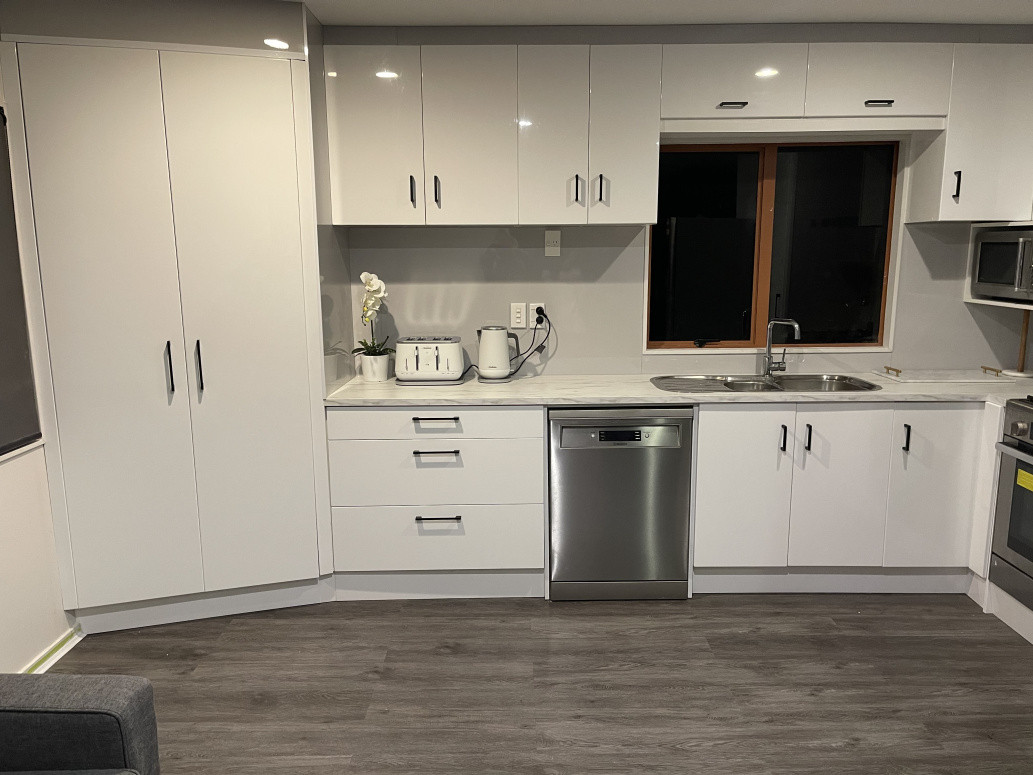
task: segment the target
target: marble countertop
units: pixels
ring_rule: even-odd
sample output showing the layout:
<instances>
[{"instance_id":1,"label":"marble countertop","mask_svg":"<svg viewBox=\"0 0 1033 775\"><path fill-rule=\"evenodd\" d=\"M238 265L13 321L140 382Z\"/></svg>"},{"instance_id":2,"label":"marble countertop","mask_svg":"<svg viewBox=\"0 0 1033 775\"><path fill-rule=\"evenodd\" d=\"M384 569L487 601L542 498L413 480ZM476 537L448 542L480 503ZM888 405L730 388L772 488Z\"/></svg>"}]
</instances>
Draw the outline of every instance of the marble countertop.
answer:
<instances>
[{"instance_id":1,"label":"marble countertop","mask_svg":"<svg viewBox=\"0 0 1033 775\"><path fill-rule=\"evenodd\" d=\"M358 378L335 388L325 400L326 406L487 405L513 406L628 405L735 403L871 402L898 401L976 401L1002 404L1008 399L1033 394L1033 379L1018 379L1013 381L965 383L900 383L872 373L850 375L881 385L882 390L850 392L782 392L738 393L726 390L704 393L676 393L660 390L650 383L650 375L550 375L523 377L502 384L485 384L472 377L457 385L404 385L393 380L383 383L367 383Z\"/></svg>"}]
</instances>

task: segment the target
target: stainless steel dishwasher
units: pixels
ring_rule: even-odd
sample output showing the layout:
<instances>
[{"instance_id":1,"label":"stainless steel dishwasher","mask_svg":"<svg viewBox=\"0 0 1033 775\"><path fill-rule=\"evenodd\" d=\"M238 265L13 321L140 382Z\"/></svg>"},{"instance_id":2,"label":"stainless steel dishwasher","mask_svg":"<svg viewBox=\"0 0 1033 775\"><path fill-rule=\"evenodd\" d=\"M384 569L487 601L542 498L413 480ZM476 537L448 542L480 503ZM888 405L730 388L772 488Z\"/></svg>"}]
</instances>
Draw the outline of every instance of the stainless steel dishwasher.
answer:
<instances>
[{"instance_id":1,"label":"stainless steel dishwasher","mask_svg":"<svg viewBox=\"0 0 1033 775\"><path fill-rule=\"evenodd\" d=\"M552 600L661 599L686 598L688 594L690 498L693 408L635 408L559 410L549 412L550 454L550 596Z\"/></svg>"}]
</instances>

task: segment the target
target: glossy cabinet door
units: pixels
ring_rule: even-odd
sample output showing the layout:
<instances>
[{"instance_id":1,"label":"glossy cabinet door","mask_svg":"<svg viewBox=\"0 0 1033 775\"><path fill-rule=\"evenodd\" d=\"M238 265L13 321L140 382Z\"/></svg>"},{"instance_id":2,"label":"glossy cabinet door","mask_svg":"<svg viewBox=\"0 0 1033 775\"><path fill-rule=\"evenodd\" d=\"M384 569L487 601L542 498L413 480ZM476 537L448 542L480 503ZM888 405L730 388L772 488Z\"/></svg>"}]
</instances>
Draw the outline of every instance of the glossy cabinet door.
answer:
<instances>
[{"instance_id":1,"label":"glossy cabinet door","mask_svg":"<svg viewBox=\"0 0 1033 775\"><path fill-rule=\"evenodd\" d=\"M189 370L197 484L206 590L214 590L317 577L318 573L311 417L302 279L301 239L290 61L277 59L199 53L161 52L161 69Z\"/></svg>"},{"instance_id":2,"label":"glossy cabinet door","mask_svg":"<svg viewBox=\"0 0 1033 775\"><path fill-rule=\"evenodd\" d=\"M582 224L587 223L589 133L589 46L544 46L519 46L519 220L521 224L542 224L549 225Z\"/></svg>"},{"instance_id":3,"label":"glossy cabinet door","mask_svg":"<svg viewBox=\"0 0 1033 775\"><path fill-rule=\"evenodd\" d=\"M661 113L664 118L747 118L802 117L804 113L808 47L806 43L766 44L680 44L663 46L662 94Z\"/></svg>"},{"instance_id":4,"label":"glossy cabinet door","mask_svg":"<svg viewBox=\"0 0 1033 775\"><path fill-rule=\"evenodd\" d=\"M795 468L792 491L789 554L789 566L882 566L886 524L889 456L893 409L862 404L844 404L815 407L800 404L797 408Z\"/></svg>"},{"instance_id":5,"label":"glossy cabinet door","mask_svg":"<svg viewBox=\"0 0 1033 775\"><path fill-rule=\"evenodd\" d=\"M983 404L937 404L904 404L893 412L888 505L884 564L889 567L967 567L973 515L976 469L975 460L983 414Z\"/></svg>"},{"instance_id":6,"label":"glossy cabinet door","mask_svg":"<svg viewBox=\"0 0 1033 775\"><path fill-rule=\"evenodd\" d=\"M324 50L333 224L342 225L410 225L425 223L423 153L422 101L420 50L419 46L326 46Z\"/></svg>"},{"instance_id":7,"label":"glossy cabinet door","mask_svg":"<svg viewBox=\"0 0 1033 775\"><path fill-rule=\"evenodd\" d=\"M809 47L806 105L806 116L947 116L949 105L954 45L949 43L811 43Z\"/></svg>"},{"instance_id":8,"label":"glossy cabinet door","mask_svg":"<svg viewBox=\"0 0 1033 775\"><path fill-rule=\"evenodd\" d=\"M589 211L588 223L655 224L657 213L660 106L661 50L659 44L591 46L590 54Z\"/></svg>"},{"instance_id":9,"label":"glossy cabinet door","mask_svg":"<svg viewBox=\"0 0 1033 775\"><path fill-rule=\"evenodd\" d=\"M518 218L518 124L517 46L455 45L457 46L422 46L423 99L426 223L432 225L517 224Z\"/></svg>"},{"instance_id":10,"label":"glossy cabinet door","mask_svg":"<svg viewBox=\"0 0 1033 775\"><path fill-rule=\"evenodd\" d=\"M732 405L702 405L698 411L693 566L698 567L786 567L788 555L796 414L795 405Z\"/></svg>"},{"instance_id":11,"label":"glossy cabinet door","mask_svg":"<svg viewBox=\"0 0 1033 775\"><path fill-rule=\"evenodd\" d=\"M83 608L203 591L203 584L186 372L158 54L140 49L18 44L38 253L43 288L78 605Z\"/></svg>"}]
</instances>

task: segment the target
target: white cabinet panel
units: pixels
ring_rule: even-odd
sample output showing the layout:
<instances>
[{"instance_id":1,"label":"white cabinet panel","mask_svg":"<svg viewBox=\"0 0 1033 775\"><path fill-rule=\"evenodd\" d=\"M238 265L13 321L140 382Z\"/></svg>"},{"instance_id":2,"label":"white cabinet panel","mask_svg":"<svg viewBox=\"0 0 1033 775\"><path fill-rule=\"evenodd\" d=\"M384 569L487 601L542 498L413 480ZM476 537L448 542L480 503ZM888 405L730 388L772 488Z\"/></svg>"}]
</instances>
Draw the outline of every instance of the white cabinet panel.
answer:
<instances>
[{"instance_id":1,"label":"white cabinet panel","mask_svg":"<svg viewBox=\"0 0 1033 775\"><path fill-rule=\"evenodd\" d=\"M656 223L657 212L661 57L661 45L610 45L592 46L590 53L590 80L589 223Z\"/></svg>"},{"instance_id":2,"label":"white cabinet panel","mask_svg":"<svg viewBox=\"0 0 1033 775\"><path fill-rule=\"evenodd\" d=\"M538 504L503 505L393 506L333 508L333 524L335 571L418 571L441 570L529 569L543 568L545 539L543 506ZM418 516L429 521L417 521Z\"/></svg>"},{"instance_id":3,"label":"white cabinet panel","mask_svg":"<svg viewBox=\"0 0 1033 775\"><path fill-rule=\"evenodd\" d=\"M589 46L543 46L519 46L519 219L521 224L561 225L587 223L587 187L589 140Z\"/></svg>"},{"instance_id":4,"label":"white cabinet panel","mask_svg":"<svg viewBox=\"0 0 1033 775\"><path fill-rule=\"evenodd\" d=\"M190 360L189 378L194 399L192 417L206 589L212 590L315 577L318 573L311 428L291 74L288 60L162 51L161 65L185 330Z\"/></svg>"},{"instance_id":5,"label":"white cabinet panel","mask_svg":"<svg viewBox=\"0 0 1033 775\"><path fill-rule=\"evenodd\" d=\"M542 438L544 434L544 420L542 407L516 407L510 408L439 406L414 406L402 408L327 408L327 430L329 439L429 439L452 438Z\"/></svg>"},{"instance_id":6,"label":"white cabinet panel","mask_svg":"<svg viewBox=\"0 0 1033 775\"><path fill-rule=\"evenodd\" d=\"M796 413L795 406L737 405L702 406L698 412L694 548L693 565L697 567L783 567L787 565Z\"/></svg>"},{"instance_id":7,"label":"white cabinet panel","mask_svg":"<svg viewBox=\"0 0 1033 775\"><path fill-rule=\"evenodd\" d=\"M411 440L329 441L329 455L331 482L331 502L333 506L409 505L450 504L458 500L469 504L543 503L544 444L542 439L460 439L438 440Z\"/></svg>"},{"instance_id":8,"label":"white cabinet panel","mask_svg":"<svg viewBox=\"0 0 1033 775\"><path fill-rule=\"evenodd\" d=\"M884 564L889 567L967 567L974 504L975 464L983 413L981 404L907 404L894 411L891 450L888 507Z\"/></svg>"},{"instance_id":9,"label":"white cabinet panel","mask_svg":"<svg viewBox=\"0 0 1033 775\"><path fill-rule=\"evenodd\" d=\"M422 105L420 48L416 46L328 46L324 48L332 198L332 219L334 224L404 225L425 223L424 194Z\"/></svg>"},{"instance_id":10,"label":"white cabinet panel","mask_svg":"<svg viewBox=\"0 0 1033 775\"><path fill-rule=\"evenodd\" d=\"M423 98L426 222L431 225L514 224L518 223L518 127L517 46L456 45L422 47Z\"/></svg>"},{"instance_id":11,"label":"white cabinet panel","mask_svg":"<svg viewBox=\"0 0 1033 775\"><path fill-rule=\"evenodd\" d=\"M817 407L798 405L796 431L796 464L792 489L789 556L789 566L881 566L883 562L887 501L890 438L893 409L859 405L844 405Z\"/></svg>"},{"instance_id":12,"label":"white cabinet panel","mask_svg":"<svg viewBox=\"0 0 1033 775\"><path fill-rule=\"evenodd\" d=\"M806 116L944 116L948 113L952 71L953 43L812 43L809 47L806 105Z\"/></svg>"},{"instance_id":13,"label":"white cabinet panel","mask_svg":"<svg viewBox=\"0 0 1033 775\"><path fill-rule=\"evenodd\" d=\"M183 337L157 52L134 49L19 44L19 52L35 219L79 605L87 607L203 591ZM171 374L167 361L166 341L171 345Z\"/></svg>"},{"instance_id":14,"label":"white cabinet panel","mask_svg":"<svg viewBox=\"0 0 1033 775\"><path fill-rule=\"evenodd\" d=\"M807 68L808 45L804 43L772 44L746 44L684 44L663 46L662 94L661 113L664 118L718 118L803 117Z\"/></svg>"}]
</instances>

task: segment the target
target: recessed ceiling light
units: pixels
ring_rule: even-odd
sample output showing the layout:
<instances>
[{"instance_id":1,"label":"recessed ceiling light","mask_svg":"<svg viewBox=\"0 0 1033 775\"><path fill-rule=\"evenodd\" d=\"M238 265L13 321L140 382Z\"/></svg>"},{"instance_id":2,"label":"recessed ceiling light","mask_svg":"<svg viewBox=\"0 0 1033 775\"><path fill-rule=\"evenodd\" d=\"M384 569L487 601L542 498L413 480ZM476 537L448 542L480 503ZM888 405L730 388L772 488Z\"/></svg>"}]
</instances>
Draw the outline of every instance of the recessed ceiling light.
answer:
<instances>
[{"instance_id":1,"label":"recessed ceiling light","mask_svg":"<svg viewBox=\"0 0 1033 775\"><path fill-rule=\"evenodd\" d=\"M328 77L337 77L337 72L335 71L330 71L326 73Z\"/></svg>"},{"instance_id":2,"label":"recessed ceiling light","mask_svg":"<svg viewBox=\"0 0 1033 775\"><path fill-rule=\"evenodd\" d=\"M533 122L529 120L525 119L520 119L517 124L521 127L526 127L531 126Z\"/></svg>"},{"instance_id":3,"label":"recessed ceiling light","mask_svg":"<svg viewBox=\"0 0 1033 775\"><path fill-rule=\"evenodd\" d=\"M376 76L380 78L391 79L398 78L398 73L385 69L376 73Z\"/></svg>"},{"instance_id":4,"label":"recessed ceiling light","mask_svg":"<svg viewBox=\"0 0 1033 775\"><path fill-rule=\"evenodd\" d=\"M775 76L779 74L779 71L777 69L770 67L764 67L757 71L756 70L755 76L759 78L770 78Z\"/></svg>"},{"instance_id":5,"label":"recessed ceiling light","mask_svg":"<svg viewBox=\"0 0 1033 775\"><path fill-rule=\"evenodd\" d=\"M289 48L289 44L282 40L274 38L268 38L264 40L265 45L277 49L281 49L281 50Z\"/></svg>"}]
</instances>

